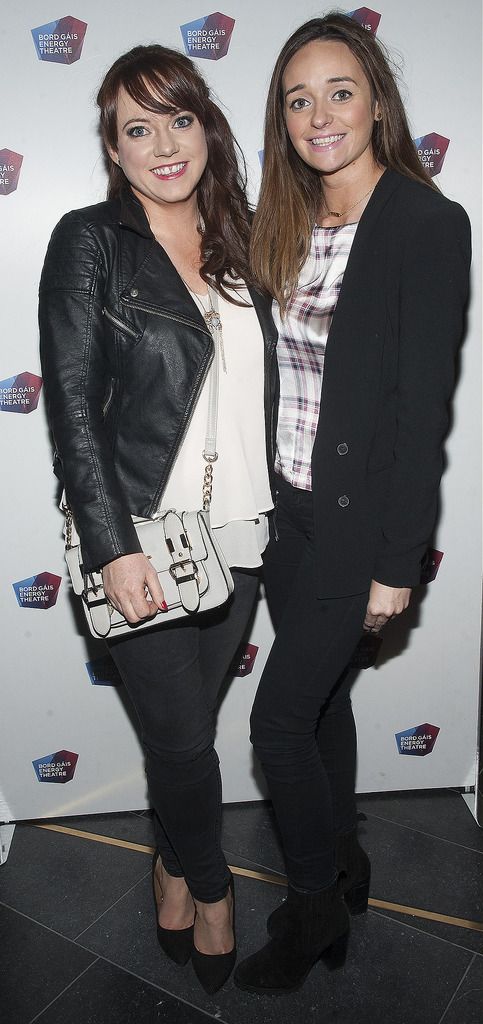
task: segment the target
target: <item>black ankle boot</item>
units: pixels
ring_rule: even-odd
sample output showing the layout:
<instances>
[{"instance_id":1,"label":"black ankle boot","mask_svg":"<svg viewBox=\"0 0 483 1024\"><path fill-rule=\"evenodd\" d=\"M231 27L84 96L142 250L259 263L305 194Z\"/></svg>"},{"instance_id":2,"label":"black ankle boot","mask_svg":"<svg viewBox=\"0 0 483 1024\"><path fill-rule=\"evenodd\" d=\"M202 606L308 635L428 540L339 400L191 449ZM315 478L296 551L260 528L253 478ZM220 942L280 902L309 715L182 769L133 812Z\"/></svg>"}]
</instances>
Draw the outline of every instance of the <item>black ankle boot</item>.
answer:
<instances>
[{"instance_id":1,"label":"black ankle boot","mask_svg":"<svg viewBox=\"0 0 483 1024\"><path fill-rule=\"evenodd\" d=\"M369 857L360 845L357 838L357 830L355 829L349 833L336 837L336 864L339 875L338 880L339 891L343 894L347 907L352 915L363 914L367 909L369 892L371 869Z\"/></svg>"},{"instance_id":2,"label":"black ankle boot","mask_svg":"<svg viewBox=\"0 0 483 1024\"><path fill-rule=\"evenodd\" d=\"M322 958L330 970L344 966L349 930L349 915L335 884L329 888L319 893L299 893L289 885L284 927L265 947L238 965L234 977L236 986L246 991L271 994L280 994L300 988L314 964Z\"/></svg>"},{"instance_id":3,"label":"black ankle boot","mask_svg":"<svg viewBox=\"0 0 483 1024\"><path fill-rule=\"evenodd\" d=\"M191 956L193 937L193 925L186 928L177 930L165 928L159 925L158 916L158 905L156 897L155 882L155 869L158 858L160 855L158 850L156 850L153 857L152 866L152 884L156 918L157 934L158 942L163 951L172 961L181 966L183 966L187 964Z\"/></svg>"},{"instance_id":4,"label":"black ankle boot","mask_svg":"<svg viewBox=\"0 0 483 1024\"><path fill-rule=\"evenodd\" d=\"M231 974L236 961L235 911L235 903L234 880L232 875L229 886L232 898L232 923L234 938L234 947L230 952L223 954L205 954L196 949L193 938L192 942L191 955L192 965L198 980L207 994L211 995L218 991L225 983Z\"/></svg>"},{"instance_id":5,"label":"black ankle boot","mask_svg":"<svg viewBox=\"0 0 483 1024\"><path fill-rule=\"evenodd\" d=\"M358 842L356 828L349 833L336 837L336 866L338 873L338 879L337 884L339 893L343 896L349 912L354 916L367 911L371 869L369 858ZM267 930L270 937L275 937L282 927L287 911L287 902L285 901L274 910L267 920Z\"/></svg>"}]
</instances>

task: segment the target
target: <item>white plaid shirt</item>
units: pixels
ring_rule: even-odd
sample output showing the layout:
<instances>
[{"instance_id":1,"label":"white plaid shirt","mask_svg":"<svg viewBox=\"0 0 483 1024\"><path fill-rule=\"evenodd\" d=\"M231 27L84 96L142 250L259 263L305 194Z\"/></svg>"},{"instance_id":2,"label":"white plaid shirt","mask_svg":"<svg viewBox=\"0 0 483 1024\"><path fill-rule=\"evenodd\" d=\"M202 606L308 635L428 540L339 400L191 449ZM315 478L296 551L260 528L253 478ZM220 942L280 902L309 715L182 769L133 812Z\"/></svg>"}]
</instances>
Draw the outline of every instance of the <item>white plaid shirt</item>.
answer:
<instances>
[{"instance_id":1,"label":"white plaid shirt","mask_svg":"<svg viewBox=\"0 0 483 1024\"><path fill-rule=\"evenodd\" d=\"M312 490L311 459L319 415L326 343L348 258L357 227L357 223L333 227L314 226L309 255L300 275L297 290L289 303L283 321L277 303L273 303L273 314L279 334L277 354L280 377L280 403L278 421L275 469L293 486L305 490Z\"/></svg>"}]
</instances>

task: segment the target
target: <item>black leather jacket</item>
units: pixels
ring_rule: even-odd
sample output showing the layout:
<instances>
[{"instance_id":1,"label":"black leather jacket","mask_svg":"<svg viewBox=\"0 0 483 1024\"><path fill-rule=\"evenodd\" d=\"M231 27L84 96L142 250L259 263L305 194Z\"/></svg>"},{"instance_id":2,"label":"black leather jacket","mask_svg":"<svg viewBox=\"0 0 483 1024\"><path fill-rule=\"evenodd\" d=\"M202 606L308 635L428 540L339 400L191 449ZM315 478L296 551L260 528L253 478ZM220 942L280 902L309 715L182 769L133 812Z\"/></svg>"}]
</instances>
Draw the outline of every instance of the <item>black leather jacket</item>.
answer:
<instances>
[{"instance_id":1,"label":"black leather jacket","mask_svg":"<svg viewBox=\"0 0 483 1024\"><path fill-rule=\"evenodd\" d=\"M129 190L120 198L66 214L55 228L48 249L40 283L40 327L42 368L48 413L56 450L56 471L64 484L82 542L85 569L89 571L122 555L141 550L130 515L151 516L159 506L166 483L213 356L213 342L201 314L164 250L154 238L141 205ZM273 466L273 431L271 425L273 402L270 368L277 341L268 299L250 289L251 298L261 324L265 345L266 446L269 466Z\"/></svg>"}]
</instances>

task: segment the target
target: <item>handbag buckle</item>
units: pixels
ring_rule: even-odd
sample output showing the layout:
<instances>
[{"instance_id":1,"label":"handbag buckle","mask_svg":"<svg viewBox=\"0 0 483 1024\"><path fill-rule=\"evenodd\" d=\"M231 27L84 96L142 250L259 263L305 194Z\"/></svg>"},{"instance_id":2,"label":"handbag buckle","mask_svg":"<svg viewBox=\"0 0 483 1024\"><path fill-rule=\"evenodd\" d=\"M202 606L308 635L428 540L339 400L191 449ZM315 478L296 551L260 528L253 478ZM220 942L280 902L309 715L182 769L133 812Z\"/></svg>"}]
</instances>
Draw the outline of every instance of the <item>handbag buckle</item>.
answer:
<instances>
[{"instance_id":1,"label":"handbag buckle","mask_svg":"<svg viewBox=\"0 0 483 1024\"><path fill-rule=\"evenodd\" d=\"M195 581L199 582L199 576L197 564L193 561L187 562L185 561L172 563L169 567L169 572L171 576L178 586L179 585L188 582ZM178 576L178 570L181 570L181 574Z\"/></svg>"}]
</instances>

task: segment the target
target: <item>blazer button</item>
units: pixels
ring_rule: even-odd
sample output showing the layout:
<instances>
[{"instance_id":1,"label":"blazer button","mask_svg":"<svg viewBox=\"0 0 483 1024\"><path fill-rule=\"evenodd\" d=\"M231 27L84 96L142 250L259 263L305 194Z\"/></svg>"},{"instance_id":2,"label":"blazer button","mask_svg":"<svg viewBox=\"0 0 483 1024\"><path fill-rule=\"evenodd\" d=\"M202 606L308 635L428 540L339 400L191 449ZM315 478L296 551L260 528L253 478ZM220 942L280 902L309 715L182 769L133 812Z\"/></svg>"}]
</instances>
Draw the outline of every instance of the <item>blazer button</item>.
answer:
<instances>
[{"instance_id":1,"label":"blazer button","mask_svg":"<svg viewBox=\"0 0 483 1024\"><path fill-rule=\"evenodd\" d=\"M343 442L344 443L340 443L337 447L337 453L341 456L343 456L347 454L349 450L347 443Z\"/></svg>"},{"instance_id":2,"label":"blazer button","mask_svg":"<svg viewBox=\"0 0 483 1024\"><path fill-rule=\"evenodd\" d=\"M139 292L137 288L132 288L130 291L130 296L133 298L137 298L139 294Z\"/></svg>"},{"instance_id":3,"label":"blazer button","mask_svg":"<svg viewBox=\"0 0 483 1024\"><path fill-rule=\"evenodd\" d=\"M349 506L350 502L350 501L347 495L343 495L338 498L338 505L342 508Z\"/></svg>"}]
</instances>

